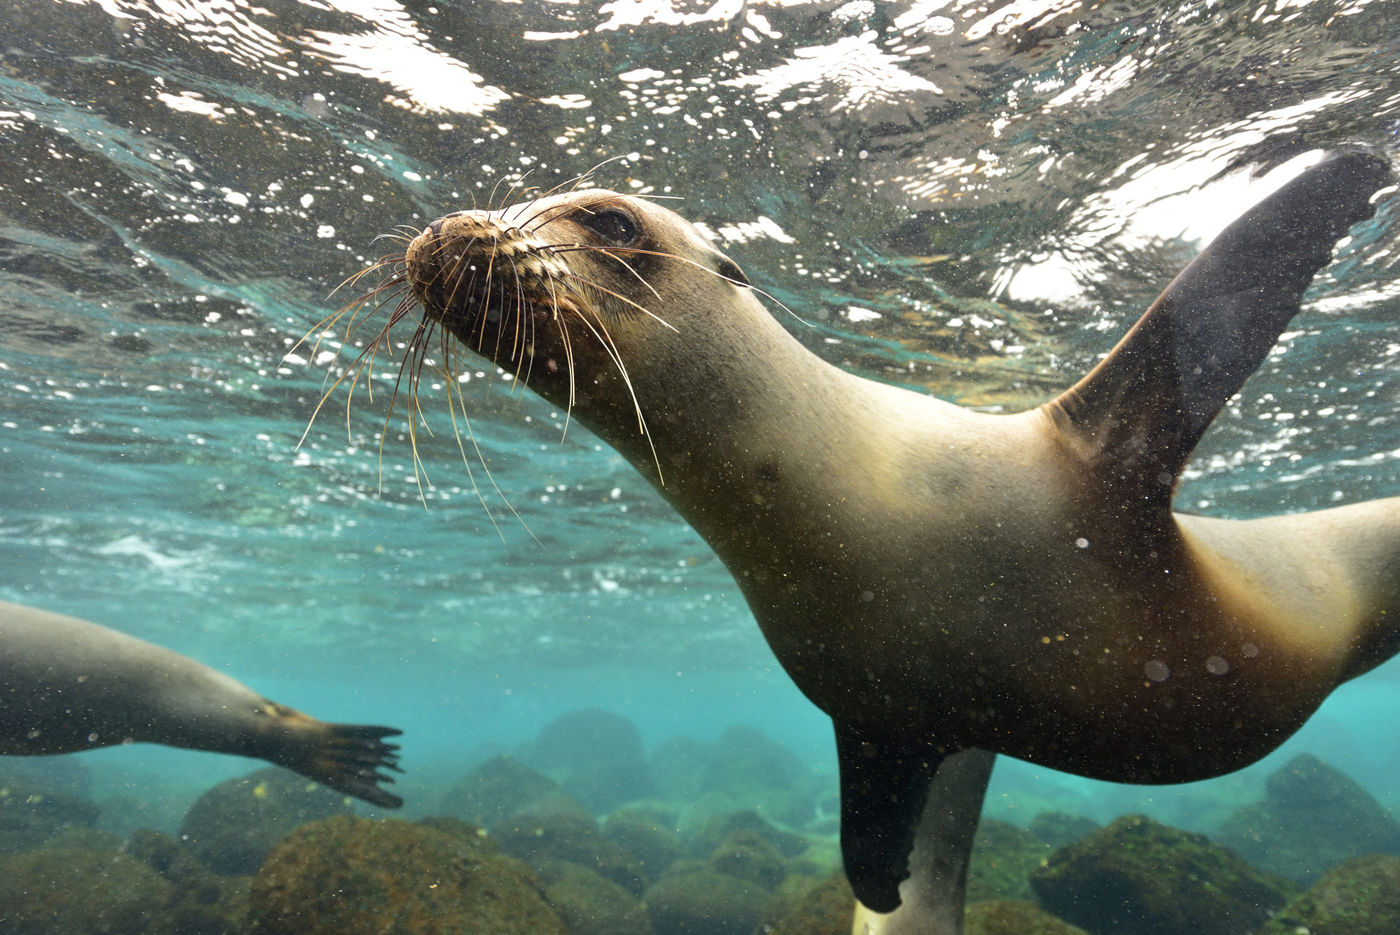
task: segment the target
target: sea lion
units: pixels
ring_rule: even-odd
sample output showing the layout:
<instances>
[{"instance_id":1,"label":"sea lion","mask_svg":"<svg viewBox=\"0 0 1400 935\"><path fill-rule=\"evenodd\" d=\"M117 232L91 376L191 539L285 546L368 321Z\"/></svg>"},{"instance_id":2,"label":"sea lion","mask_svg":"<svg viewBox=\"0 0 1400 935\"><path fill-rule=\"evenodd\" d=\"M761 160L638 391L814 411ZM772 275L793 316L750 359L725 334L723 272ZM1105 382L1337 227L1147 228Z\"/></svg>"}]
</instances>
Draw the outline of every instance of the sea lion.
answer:
<instances>
[{"instance_id":1,"label":"sea lion","mask_svg":"<svg viewBox=\"0 0 1400 935\"><path fill-rule=\"evenodd\" d=\"M395 322L423 308L401 372L417 374L440 328L447 367L455 356L449 337L512 372L619 450L706 539L733 574L776 656L803 692L834 721L841 782L843 861L863 912L856 926L938 935L960 932L966 859L994 752L1097 779L1150 784L1205 779L1254 763L1294 732L1336 686L1389 658L1400 640L1400 498L1360 503L1314 513L1237 521L1171 512L1171 494L1185 462L1206 427L1272 347L1340 236L1373 213L1371 197L1392 179L1381 157L1352 151L1328 155L1231 224L1177 277L1099 366L1057 398L1022 414L985 414L845 372L810 353L763 308L737 265L676 214L644 199L597 189L551 194L504 209L461 211L434 220L384 265L394 270L380 288L405 292L363 365ZM879 918L899 906L912 848L919 877L906 882L907 910Z\"/></svg>"},{"instance_id":2,"label":"sea lion","mask_svg":"<svg viewBox=\"0 0 1400 935\"><path fill-rule=\"evenodd\" d=\"M259 758L294 771L328 787L384 808L400 808L403 800L378 785L395 781L381 770L397 770L398 748L382 739L401 732L389 727L325 723L265 698L234 679L188 657L91 622L11 603L0 602L0 755L59 754L140 741Z\"/></svg>"}]
</instances>

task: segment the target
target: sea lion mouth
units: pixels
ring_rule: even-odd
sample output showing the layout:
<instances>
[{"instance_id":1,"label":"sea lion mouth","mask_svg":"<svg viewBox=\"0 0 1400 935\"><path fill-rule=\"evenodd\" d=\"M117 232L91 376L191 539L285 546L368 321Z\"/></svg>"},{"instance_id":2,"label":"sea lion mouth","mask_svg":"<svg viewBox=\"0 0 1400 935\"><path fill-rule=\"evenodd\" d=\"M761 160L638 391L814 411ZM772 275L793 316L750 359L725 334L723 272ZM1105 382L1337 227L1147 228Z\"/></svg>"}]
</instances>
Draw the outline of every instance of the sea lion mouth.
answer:
<instances>
[{"instance_id":1,"label":"sea lion mouth","mask_svg":"<svg viewBox=\"0 0 1400 935\"><path fill-rule=\"evenodd\" d=\"M533 233L543 219L534 218L518 226L496 211L463 211L437 218L409 242L404 258L404 273L413 297L428 316L458 337L463 343L497 362L517 362L533 353L533 332L539 321L558 320L563 315L577 315L592 305L586 286L558 254L561 247Z\"/></svg>"}]
</instances>

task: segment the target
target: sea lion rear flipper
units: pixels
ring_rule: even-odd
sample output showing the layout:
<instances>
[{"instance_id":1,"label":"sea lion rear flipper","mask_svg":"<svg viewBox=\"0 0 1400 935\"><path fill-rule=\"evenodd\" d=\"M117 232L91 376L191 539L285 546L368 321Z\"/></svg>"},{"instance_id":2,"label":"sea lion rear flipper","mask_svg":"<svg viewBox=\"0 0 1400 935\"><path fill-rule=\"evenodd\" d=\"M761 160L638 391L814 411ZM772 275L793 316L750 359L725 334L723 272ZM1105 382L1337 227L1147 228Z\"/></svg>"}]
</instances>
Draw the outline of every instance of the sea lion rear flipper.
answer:
<instances>
[{"instance_id":1,"label":"sea lion rear flipper","mask_svg":"<svg viewBox=\"0 0 1400 935\"><path fill-rule=\"evenodd\" d=\"M383 770L401 771L398 766L398 746L386 742L384 738L401 734L399 729L379 726L325 723L282 707L286 725L293 728L286 736L282 752L266 757L327 787L383 808L400 808L403 799L386 791L380 784L391 784L395 780Z\"/></svg>"},{"instance_id":2,"label":"sea lion rear flipper","mask_svg":"<svg viewBox=\"0 0 1400 935\"><path fill-rule=\"evenodd\" d=\"M888 735L876 735L839 724L835 725L841 789L841 839L844 868L857 899L870 910L887 914L907 903L899 918L924 935L955 935L960 932L967 860L995 754L975 749L944 755L928 744Z\"/></svg>"},{"instance_id":3,"label":"sea lion rear flipper","mask_svg":"<svg viewBox=\"0 0 1400 935\"><path fill-rule=\"evenodd\" d=\"M1299 308L1300 297L1318 271L1329 261L1333 246L1350 226L1374 215L1370 200L1377 190L1394 182L1388 163L1377 156L1357 151L1333 152L1270 195L1225 229L1170 285L1102 362L1046 408L1077 445L1088 446L1089 459L1111 467L1113 483L1137 488L1135 493L1167 507L1177 475L1210 422L1262 361Z\"/></svg>"}]
</instances>

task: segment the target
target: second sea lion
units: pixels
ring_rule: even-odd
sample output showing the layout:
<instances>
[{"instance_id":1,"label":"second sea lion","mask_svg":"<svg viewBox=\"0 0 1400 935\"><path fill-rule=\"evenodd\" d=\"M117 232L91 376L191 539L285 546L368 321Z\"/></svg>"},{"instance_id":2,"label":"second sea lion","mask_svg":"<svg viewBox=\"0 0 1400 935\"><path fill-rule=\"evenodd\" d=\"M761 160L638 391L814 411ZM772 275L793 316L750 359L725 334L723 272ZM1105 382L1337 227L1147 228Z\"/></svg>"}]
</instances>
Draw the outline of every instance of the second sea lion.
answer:
<instances>
[{"instance_id":1,"label":"second sea lion","mask_svg":"<svg viewBox=\"0 0 1400 935\"><path fill-rule=\"evenodd\" d=\"M383 739L401 733L390 727L326 723L265 698L234 679L188 657L91 622L12 603L0 602L0 755L52 755L140 741L259 758L294 771L328 787L384 808L400 808L403 800L380 787L394 780L384 770L397 770L398 748Z\"/></svg>"}]
</instances>

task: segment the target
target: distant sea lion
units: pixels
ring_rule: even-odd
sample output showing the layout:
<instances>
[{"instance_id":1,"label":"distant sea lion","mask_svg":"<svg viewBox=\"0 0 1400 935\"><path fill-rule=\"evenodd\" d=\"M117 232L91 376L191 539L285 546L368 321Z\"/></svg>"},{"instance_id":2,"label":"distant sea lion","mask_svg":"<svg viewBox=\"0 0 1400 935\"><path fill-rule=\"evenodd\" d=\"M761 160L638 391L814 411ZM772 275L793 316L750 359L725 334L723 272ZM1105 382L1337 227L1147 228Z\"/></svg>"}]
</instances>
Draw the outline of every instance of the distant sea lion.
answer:
<instances>
[{"instance_id":1,"label":"distant sea lion","mask_svg":"<svg viewBox=\"0 0 1400 935\"><path fill-rule=\"evenodd\" d=\"M178 747L260 758L295 771L328 787L387 809L402 806L402 799L383 790L378 784L394 782L382 769L397 769L397 747L382 740L401 731L386 727L326 723L269 700L234 679L178 653L87 621L0 601L0 755L51 755L135 742L152 742Z\"/></svg>"},{"instance_id":2,"label":"distant sea lion","mask_svg":"<svg viewBox=\"0 0 1400 935\"><path fill-rule=\"evenodd\" d=\"M1400 498L1242 522L1171 512L1171 496L1185 461L1210 422L1273 346L1338 237L1374 212L1369 201L1392 177L1386 162L1363 152L1332 153L1235 221L1173 281L1102 363L1055 400L1018 415L983 414L844 372L807 351L762 308L738 267L679 216L644 199L600 190L567 191L499 210L455 212L432 222L413 239L380 289L406 292L386 329L421 305L426 311L410 341L405 371L415 375L439 327L571 412L631 461L709 542L733 574L777 657L804 693L834 720L841 779L843 857L861 908L856 929L943 935L960 931L966 858L995 752L1098 779L1149 784L1204 779L1254 763L1295 731L1336 686L1389 658L1400 640Z\"/></svg>"}]
</instances>

